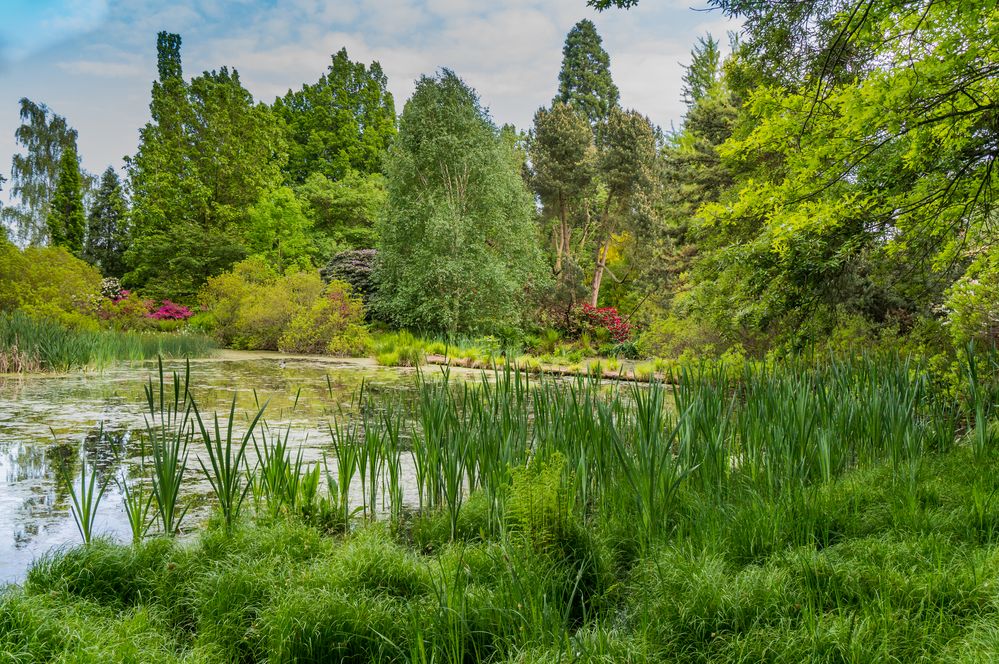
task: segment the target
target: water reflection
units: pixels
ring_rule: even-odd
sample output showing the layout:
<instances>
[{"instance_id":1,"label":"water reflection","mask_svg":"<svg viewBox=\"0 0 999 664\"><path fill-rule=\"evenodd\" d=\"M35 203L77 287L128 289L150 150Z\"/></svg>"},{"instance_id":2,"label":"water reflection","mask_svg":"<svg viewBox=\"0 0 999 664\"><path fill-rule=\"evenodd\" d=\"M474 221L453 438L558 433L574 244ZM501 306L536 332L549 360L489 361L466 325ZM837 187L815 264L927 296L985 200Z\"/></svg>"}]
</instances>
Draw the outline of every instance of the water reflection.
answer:
<instances>
[{"instance_id":1,"label":"water reflection","mask_svg":"<svg viewBox=\"0 0 999 664\"><path fill-rule=\"evenodd\" d=\"M133 481L143 476L141 469L145 401L143 386L155 378L155 362L116 366L103 372L0 378L0 522L0 583L21 580L32 559L55 547L76 544L80 539L69 511L69 494L57 479L62 466L78 481L80 458L85 457L89 466L97 467L100 481L110 482L98 514L95 533L126 539L129 531L116 479ZM332 415L356 410L354 399L363 379L366 392L406 392L412 386L412 370L380 368L367 361L328 361L316 358L291 358L281 362L277 354L226 352L219 357L191 362L192 391L203 413L227 412L234 395L240 421L266 401L269 427L290 427L292 446L303 445L305 461L317 462L330 444L328 425ZM205 517L208 485L200 476L196 449L193 445L183 498L196 505L188 515L189 525ZM168 363L167 370L184 370L181 362Z\"/></svg>"}]
</instances>

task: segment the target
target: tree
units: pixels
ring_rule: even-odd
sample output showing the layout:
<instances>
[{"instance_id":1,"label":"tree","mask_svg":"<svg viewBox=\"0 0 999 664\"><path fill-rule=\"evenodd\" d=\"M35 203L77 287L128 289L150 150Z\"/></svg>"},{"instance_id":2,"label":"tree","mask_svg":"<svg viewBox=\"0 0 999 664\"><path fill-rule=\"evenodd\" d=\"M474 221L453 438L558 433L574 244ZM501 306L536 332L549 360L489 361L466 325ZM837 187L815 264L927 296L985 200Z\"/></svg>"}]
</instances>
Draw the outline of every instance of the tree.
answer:
<instances>
[{"instance_id":1,"label":"tree","mask_svg":"<svg viewBox=\"0 0 999 664\"><path fill-rule=\"evenodd\" d=\"M247 244L249 253L262 255L280 272L293 265L308 266L310 245L308 232L311 224L304 212L301 203L289 187L280 187L264 193L258 202L249 209L248 216Z\"/></svg>"},{"instance_id":2,"label":"tree","mask_svg":"<svg viewBox=\"0 0 999 664\"><path fill-rule=\"evenodd\" d=\"M6 241L8 238L8 231L4 222L3 221L4 217L3 212L3 204L0 200L0 241ZM2 191L3 184L6 182L6 178L0 173L0 191Z\"/></svg>"},{"instance_id":3,"label":"tree","mask_svg":"<svg viewBox=\"0 0 999 664\"><path fill-rule=\"evenodd\" d=\"M595 127L607 119L612 109L618 106L619 92L611 77L609 56L602 46L602 41L592 21L585 19L578 22L568 33L563 50L563 59L559 77L559 90L555 100L573 106L585 114L591 125Z\"/></svg>"},{"instance_id":4,"label":"tree","mask_svg":"<svg viewBox=\"0 0 999 664\"><path fill-rule=\"evenodd\" d=\"M346 49L342 49L331 58L330 66L317 83L303 85L301 90L288 93L274 102L274 113L283 119L286 129L289 156L285 171L287 181L292 185L302 184L314 173L319 173L334 181L344 178L354 171L363 175L381 172L384 154L396 131L394 101L379 63L375 62L368 66L350 61Z\"/></svg>"},{"instance_id":5,"label":"tree","mask_svg":"<svg viewBox=\"0 0 999 664\"><path fill-rule=\"evenodd\" d=\"M46 222L51 245L64 247L76 256L82 256L86 225L86 217L83 202L83 184L75 145L68 145L62 152L56 188L52 198Z\"/></svg>"},{"instance_id":6,"label":"tree","mask_svg":"<svg viewBox=\"0 0 999 664\"><path fill-rule=\"evenodd\" d=\"M101 176L100 183L88 216L84 259L98 267L105 276L120 278L125 274L124 255L129 235L128 220L128 207L118 174L112 167L108 167Z\"/></svg>"},{"instance_id":7,"label":"tree","mask_svg":"<svg viewBox=\"0 0 999 664\"><path fill-rule=\"evenodd\" d=\"M32 244L43 244L48 237L48 225L49 207L56 188L63 151L71 146L75 154L77 134L76 130L69 126L65 118L52 112L47 106L22 98L19 103L21 124L15 132L16 142L25 149L24 154L15 154L12 159L11 172L11 196L19 201L16 205L6 207L0 213L4 221L14 229L18 240Z\"/></svg>"},{"instance_id":8,"label":"tree","mask_svg":"<svg viewBox=\"0 0 999 664\"><path fill-rule=\"evenodd\" d=\"M649 120L635 111L625 111L615 108L611 112L601 137L599 167L604 190L600 210L595 219L594 237L597 243L594 270L590 291L590 304L597 307L602 282L615 234L630 226L635 227L644 223L651 197L652 170L656 154L655 132Z\"/></svg>"},{"instance_id":9,"label":"tree","mask_svg":"<svg viewBox=\"0 0 999 664\"><path fill-rule=\"evenodd\" d=\"M134 238L125 258L130 269L124 281L158 297L191 298L208 277L223 271L248 254L249 211L264 193L279 185L285 148L279 124L267 106L255 104L251 95L242 85L237 71L222 67L186 82L182 79L179 36L161 33L158 38L158 68L161 78L153 84L150 122L141 130L139 150L127 163L133 197L132 222Z\"/></svg>"},{"instance_id":10,"label":"tree","mask_svg":"<svg viewBox=\"0 0 999 664\"><path fill-rule=\"evenodd\" d=\"M685 101L689 106L706 97L717 84L719 79L721 58L719 44L709 33L706 37L699 37L697 43L691 52L691 62L686 68L683 78L682 94Z\"/></svg>"},{"instance_id":11,"label":"tree","mask_svg":"<svg viewBox=\"0 0 999 664\"><path fill-rule=\"evenodd\" d=\"M543 205L544 217L555 220L555 227L551 235L555 258L553 271L557 275L561 275L564 260L574 262L572 243L574 239L582 246L586 239L573 238L574 231L580 229L587 197L595 194L597 154L592 131L585 116L567 104L558 102L552 105L551 109L539 109L534 115L534 126L529 139L529 150L532 167L532 183Z\"/></svg>"},{"instance_id":12,"label":"tree","mask_svg":"<svg viewBox=\"0 0 999 664\"><path fill-rule=\"evenodd\" d=\"M992 205L999 183L996 167L999 34L992 9L978 3L938 3L925 0L911 3L797 3L793 11L778 17L768 8L743 2L725 2L729 10L742 12L752 27L746 58L759 66L763 82L748 97L746 127L722 147L722 157L748 174L735 199L703 208L704 233L717 247L703 261L700 274L714 277L697 290L699 303L721 322L739 311L737 323L761 330L790 330L804 342L824 334L844 312L880 324L897 323L903 330L920 317L933 317L965 278L973 279L995 245L995 211ZM789 63L786 70L770 64L770 55Z\"/></svg>"},{"instance_id":13,"label":"tree","mask_svg":"<svg viewBox=\"0 0 999 664\"><path fill-rule=\"evenodd\" d=\"M303 202L303 208L310 219L312 227L312 239L321 262L327 260L340 251L347 249L373 248L377 241L375 227L376 220L383 212L386 196L385 177L378 173L365 175L351 170L342 179L334 181L321 173L312 173L302 185L295 188L296 193Z\"/></svg>"},{"instance_id":14,"label":"tree","mask_svg":"<svg viewBox=\"0 0 999 664\"><path fill-rule=\"evenodd\" d=\"M692 53L692 63L688 65L685 80L700 81L687 99L688 107L680 130L669 135L659 153L657 173L661 186L662 199L658 202L657 225L646 244L651 253L641 276L647 294L652 303L664 308L671 308L677 295L689 287L687 281L692 267L697 258L700 244L696 234L698 212L705 203L716 202L731 192L737 181L737 174L721 157L719 149L733 134L739 117L738 102L728 84L727 75L712 53L716 49L705 45L714 41L709 38L700 40Z\"/></svg>"},{"instance_id":15,"label":"tree","mask_svg":"<svg viewBox=\"0 0 999 664\"><path fill-rule=\"evenodd\" d=\"M379 225L380 248L377 276L380 286L376 306L383 316L398 325L455 333L461 331L495 331L520 324L527 292L544 278L534 224L532 203L508 141L504 142L473 91L451 71L443 70L437 77L421 77L401 116L399 133L389 152L387 210Z\"/></svg>"}]
</instances>

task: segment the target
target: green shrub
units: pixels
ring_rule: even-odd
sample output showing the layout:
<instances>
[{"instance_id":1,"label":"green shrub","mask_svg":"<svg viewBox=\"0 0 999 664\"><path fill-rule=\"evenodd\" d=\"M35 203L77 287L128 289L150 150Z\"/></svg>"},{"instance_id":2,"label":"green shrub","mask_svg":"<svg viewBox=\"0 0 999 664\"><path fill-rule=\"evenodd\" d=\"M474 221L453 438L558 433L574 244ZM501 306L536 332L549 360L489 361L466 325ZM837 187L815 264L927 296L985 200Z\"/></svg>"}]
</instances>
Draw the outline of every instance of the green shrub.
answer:
<instances>
[{"instance_id":1,"label":"green shrub","mask_svg":"<svg viewBox=\"0 0 999 664\"><path fill-rule=\"evenodd\" d=\"M277 350L283 336L296 316L315 305L323 290L322 281L316 271L291 272L281 276L261 257L251 257L235 265L232 271L210 278L199 293L198 300L204 313L197 322L199 326L209 329L220 344L236 348L263 350Z\"/></svg>"},{"instance_id":2,"label":"green shrub","mask_svg":"<svg viewBox=\"0 0 999 664\"><path fill-rule=\"evenodd\" d=\"M0 311L21 310L36 318L51 319L74 329L97 329L98 323L96 315L101 291L101 275L94 267L72 255L61 247L28 247L22 251L8 242L0 241Z\"/></svg>"},{"instance_id":3,"label":"green shrub","mask_svg":"<svg viewBox=\"0 0 999 664\"><path fill-rule=\"evenodd\" d=\"M298 312L282 336L278 345L281 351L290 352L327 354L337 356L367 355L372 343L364 321L364 308L361 298L354 294L348 283L333 280L327 286L320 297L308 308Z\"/></svg>"},{"instance_id":4,"label":"green shrub","mask_svg":"<svg viewBox=\"0 0 999 664\"><path fill-rule=\"evenodd\" d=\"M635 345L635 355L647 357L677 357L687 350L706 355L716 355L722 353L729 345L719 333L708 326L688 318L681 319L672 314L665 318L652 323L646 331L642 333Z\"/></svg>"}]
</instances>

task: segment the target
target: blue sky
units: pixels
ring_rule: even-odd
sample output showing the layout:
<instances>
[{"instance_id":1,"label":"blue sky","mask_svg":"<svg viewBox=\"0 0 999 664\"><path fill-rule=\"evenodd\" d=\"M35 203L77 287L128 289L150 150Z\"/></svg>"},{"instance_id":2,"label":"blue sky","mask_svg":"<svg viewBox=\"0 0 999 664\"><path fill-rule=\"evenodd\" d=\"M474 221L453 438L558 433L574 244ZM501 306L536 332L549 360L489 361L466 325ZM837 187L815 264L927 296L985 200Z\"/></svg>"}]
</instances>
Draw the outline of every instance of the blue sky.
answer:
<instances>
[{"instance_id":1,"label":"blue sky","mask_svg":"<svg viewBox=\"0 0 999 664\"><path fill-rule=\"evenodd\" d=\"M94 173L122 163L122 157L135 151L139 128L147 121L150 86L155 74L155 35L160 29L181 33L186 77L227 64L238 69L244 84L258 100L267 101L321 75L333 53L345 46L353 60L381 61L400 112L417 76L448 66L476 88L497 123L511 122L526 129L536 108L549 103L556 89L563 39L574 23L585 16L594 20L611 57L612 73L620 89L622 105L639 110L664 128L678 122L684 109L679 95L682 67L697 36L709 31L724 41L725 31L737 28L716 11L703 11L704 0L644 0L635 10L598 13L586 7L583 0L283 0L0 0L0 173L8 176L17 124L17 101L23 96L48 105L78 129L83 166Z\"/></svg>"}]
</instances>

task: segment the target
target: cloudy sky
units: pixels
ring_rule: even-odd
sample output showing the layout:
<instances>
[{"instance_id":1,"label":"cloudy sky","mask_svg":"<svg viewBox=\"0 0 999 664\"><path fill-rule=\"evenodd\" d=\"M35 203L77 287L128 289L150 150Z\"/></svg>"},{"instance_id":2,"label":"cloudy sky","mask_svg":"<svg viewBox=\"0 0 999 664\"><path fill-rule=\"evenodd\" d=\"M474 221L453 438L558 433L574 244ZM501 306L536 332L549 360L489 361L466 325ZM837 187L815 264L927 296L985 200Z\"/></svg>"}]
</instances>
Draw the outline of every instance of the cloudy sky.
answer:
<instances>
[{"instance_id":1,"label":"cloudy sky","mask_svg":"<svg viewBox=\"0 0 999 664\"><path fill-rule=\"evenodd\" d=\"M0 174L9 174L20 97L46 104L77 128L83 166L94 173L122 162L122 157L135 151L139 127L147 121L150 87L155 74L155 35L160 29L182 34L182 56L186 77L224 65L237 67L245 84L258 100L266 101L318 78L334 52L345 46L352 59L381 62L400 112L417 76L449 66L477 90L497 123L511 122L525 129L537 107L549 103L555 91L564 37L574 23L585 16L594 20L604 41L624 106L638 109L666 129L679 121L683 111L679 90L682 67L697 36L709 32L722 39L735 26L716 11L704 11L705 0L644 0L637 9L596 13L581 0L129 0L0 0Z\"/></svg>"}]
</instances>

